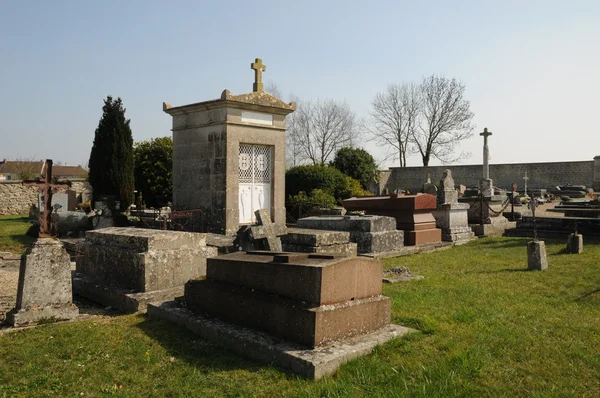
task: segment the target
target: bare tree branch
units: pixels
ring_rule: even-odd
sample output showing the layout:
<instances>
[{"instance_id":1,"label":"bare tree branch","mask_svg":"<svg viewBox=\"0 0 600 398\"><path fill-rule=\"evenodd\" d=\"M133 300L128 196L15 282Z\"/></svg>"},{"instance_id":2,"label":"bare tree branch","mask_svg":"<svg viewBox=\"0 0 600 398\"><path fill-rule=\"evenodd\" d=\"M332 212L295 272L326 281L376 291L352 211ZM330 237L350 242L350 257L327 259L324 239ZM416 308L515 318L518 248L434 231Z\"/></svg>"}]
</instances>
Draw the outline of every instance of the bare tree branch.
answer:
<instances>
[{"instance_id":1,"label":"bare tree branch","mask_svg":"<svg viewBox=\"0 0 600 398\"><path fill-rule=\"evenodd\" d=\"M463 140L472 136L473 126L471 122L474 115L470 110L470 103L463 98L465 88L464 84L454 79L450 80L444 77L433 75L424 79L419 87L422 103L421 122L418 129L413 134L413 141L421 155L424 166L428 166L432 157L436 158L445 163L455 162L471 155L463 152L458 155L453 155L458 144Z\"/></svg>"},{"instance_id":2,"label":"bare tree branch","mask_svg":"<svg viewBox=\"0 0 600 398\"><path fill-rule=\"evenodd\" d=\"M291 123L288 123L288 143L295 145L299 148L300 157L310 161L316 165L323 165L330 160L339 148L355 144L358 138L358 131L356 127L355 114L345 102L341 103L331 100L312 102L308 101L304 102L297 101L297 108L293 115Z\"/></svg>"},{"instance_id":3,"label":"bare tree branch","mask_svg":"<svg viewBox=\"0 0 600 398\"><path fill-rule=\"evenodd\" d=\"M376 143L386 149L388 159L398 159L400 167L406 167L407 155L414 151L411 141L418 126L421 109L421 101L419 87L412 83L390 84L385 91L377 94L372 102L372 108L368 118L362 124L363 128Z\"/></svg>"}]
</instances>

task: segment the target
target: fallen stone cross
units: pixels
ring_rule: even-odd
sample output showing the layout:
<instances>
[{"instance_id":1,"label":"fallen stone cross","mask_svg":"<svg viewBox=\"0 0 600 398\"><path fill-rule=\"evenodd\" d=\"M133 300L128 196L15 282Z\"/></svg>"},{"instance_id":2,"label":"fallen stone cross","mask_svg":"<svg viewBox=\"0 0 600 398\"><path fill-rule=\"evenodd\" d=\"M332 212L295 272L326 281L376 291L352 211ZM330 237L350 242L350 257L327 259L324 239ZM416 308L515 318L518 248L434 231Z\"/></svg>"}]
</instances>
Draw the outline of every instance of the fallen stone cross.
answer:
<instances>
[{"instance_id":1,"label":"fallen stone cross","mask_svg":"<svg viewBox=\"0 0 600 398\"><path fill-rule=\"evenodd\" d=\"M285 225L275 224L271 221L270 215L267 209L260 209L255 211L255 214L258 225L250 226L249 233L250 240L261 240L265 250L279 252L283 251L280 236L287 234L287 229Z\"/></svg>"}]
</instances>

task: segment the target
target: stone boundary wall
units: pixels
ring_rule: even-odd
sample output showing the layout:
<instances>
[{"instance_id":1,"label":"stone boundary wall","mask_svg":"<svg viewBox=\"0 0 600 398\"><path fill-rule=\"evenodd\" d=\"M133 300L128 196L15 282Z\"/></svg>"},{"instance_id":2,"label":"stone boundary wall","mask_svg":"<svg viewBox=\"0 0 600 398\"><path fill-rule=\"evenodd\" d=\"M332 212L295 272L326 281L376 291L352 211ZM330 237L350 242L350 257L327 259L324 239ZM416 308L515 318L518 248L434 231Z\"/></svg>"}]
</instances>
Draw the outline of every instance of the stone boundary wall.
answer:
<instances>
[{"instance_id":1,"label":"stone boundary wall","mask_svg":"<svg viewBox=\"0 0 600 398\"><path fill-rule=\"evenodd\" d=\"M513 183L517 183L521 190L524 185L523 177L526 171L528 176L528 188L552 188L558 185L585 185L600 192L600 155L591 161L554 162L534 163L490 164L490 176L493 180L495 186L506 189L510 189ZM478 186L482 173L483 165L446 165L444 166L414 167L399 168L395 167L380 172L379 185L380 193L387 189L388 193L400 188L407 189L413 192L419 192L429 174L433 183L437 184L441 178L445 169L451 169L456 186L462 184L468 187Z\"/></svg>"},{"instance_id":2,"label":"stone boundary wall","mask_svg":"<svg viewBox=\"0 0 600 398\"><path fill-rule=\"evenodd\" d=\"M13 180L8 181L0 181L0 215L17 214L28 214L30 206L33 204L37 205L39 190L34 187L23 185L21 181ZM84 202L90 199L92 190L88 182L84 179L71 179L72 188L76 193L78 197L78 201Z\"/></svg>"}]
</instances>

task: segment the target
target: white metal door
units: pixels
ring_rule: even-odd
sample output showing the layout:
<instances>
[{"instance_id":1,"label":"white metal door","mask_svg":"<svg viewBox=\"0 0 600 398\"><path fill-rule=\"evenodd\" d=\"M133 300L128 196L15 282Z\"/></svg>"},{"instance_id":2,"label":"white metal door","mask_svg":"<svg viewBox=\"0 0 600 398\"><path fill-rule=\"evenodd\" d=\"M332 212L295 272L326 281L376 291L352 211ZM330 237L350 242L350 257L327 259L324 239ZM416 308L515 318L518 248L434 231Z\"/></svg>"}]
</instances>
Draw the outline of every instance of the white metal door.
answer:
<instances>
[{"instance_id":1,"label":"white metal door","mask_svg":"<svg viewBox=\"0 0 600 398\"><path fill-rule=\"evenodd\" d=\"M256 145L240 144L239 167L239 219L240 224L250 224L255 222L254 211L263 208L270 210L271 204L272 157L272 147L268 146Z\"/></svg>"}]
</instances>

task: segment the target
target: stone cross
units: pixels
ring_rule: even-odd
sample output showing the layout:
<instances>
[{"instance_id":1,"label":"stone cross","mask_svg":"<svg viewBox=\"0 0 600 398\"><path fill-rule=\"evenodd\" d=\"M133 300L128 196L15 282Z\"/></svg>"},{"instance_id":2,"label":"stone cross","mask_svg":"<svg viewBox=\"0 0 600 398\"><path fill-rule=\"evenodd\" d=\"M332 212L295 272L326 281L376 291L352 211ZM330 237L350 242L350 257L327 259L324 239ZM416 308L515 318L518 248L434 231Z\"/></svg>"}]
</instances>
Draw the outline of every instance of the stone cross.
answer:
<instances>
[{"instance_id":1,"label":"stone cross","mask_svg":"<svg viewBox=\"0 0 600 398\"><path fill-rule=\"evenodd\" d=\"M26 185L38 187L44 198L44 209L43 214L40 210L39 221L40 226L39 235L40 238L48 238L53 236L52 219L52 214L53 210L52 205L52 196L54 192L70 188L70 184L57 184L54 178L53 182L52 169L53 161L47 158L46 163L45 176L43 180L27 181L22 182Z\"/></svg>"},{"instance_id":2,"label":"stone cross","mask_svg":"<svg viewBox=\"0 0 600 398\"><path fill-rule=\"evenodd\" d=\"M276 224L272 223L268 209L260 209L255 211L255 214L258 225L252 226L250 228L250 239L254 240L261 239L265 241L265 249L271 251L280 252L283 250L281 241L279 237L287 234L287 228L283 225Z\"/></svg>"},{"instance_id":3,"label":"stone cross","mask_svg":"<svg viewBox=\"0 0 600 398\"><path fill-rule=\"evenodd\" d=\"M254 63L251 64L251 70L252 68L255 72L255 82L253 85L253 91L256 92L262 92L264 87L263 83L262 82L262 72L267 70L266 69L266 65L262 64L262 59L258 58L256 58Z\"/></svg>"},{"instance_id":4,"label":"stone cross","mask_svg":"<svg viewBox=\"0 0 600 398\"><path fill-rule=\"evenodd\" d=\"M527 172L525 172L525 174L523 178L524 182L525 182L524 185L524 195L527 196L527 182L529 178L527 175Z\"/></svg>"},{"instance_id":5,"label":"stone cross","mask_svg":"<svg viewBox=\"0 0 600 398\"><path fill-rule=\"evenodd\" d=\"M493 134L487 130L489 129L485 128L484 127L484 131L479 135L484 137L483 159L483 179L488 179L490 178L489 173L489 156L488 137L492 135Z\"/></svg>"}]
</instances>

